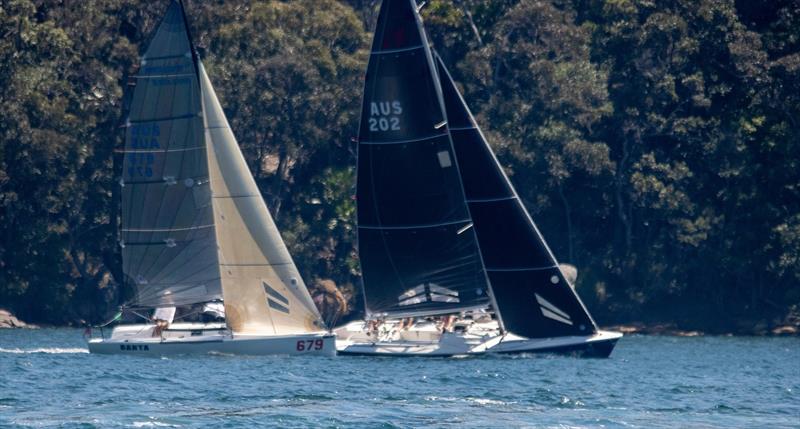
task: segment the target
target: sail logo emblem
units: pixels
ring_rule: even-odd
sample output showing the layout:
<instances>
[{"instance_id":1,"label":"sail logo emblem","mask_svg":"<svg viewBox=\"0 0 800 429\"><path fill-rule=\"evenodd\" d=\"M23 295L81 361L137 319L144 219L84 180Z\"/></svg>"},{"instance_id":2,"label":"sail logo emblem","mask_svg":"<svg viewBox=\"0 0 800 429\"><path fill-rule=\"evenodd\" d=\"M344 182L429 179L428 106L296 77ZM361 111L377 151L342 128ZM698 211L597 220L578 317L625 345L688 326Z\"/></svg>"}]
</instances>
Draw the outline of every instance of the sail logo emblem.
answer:
<instances>
[{"instance_id":1,"label":"sail logo emblem","mask_svg":"<svg viewBox=\"0 0 800 429\"><path fill-rule=\"evenodd\" d=\"M263 287L268 296L267 297L267 302L269 307L275 310L288 314L290 313L289 306L289 301L286 297L270 286L266 282L262 282Z\"/></svg>"},{"instance_id":2,"label":"sail logo emblem","mask_svg":"<svg viewBox=\"0 0 800 429\"><path fill-rule=\"evenodd\" d=\"M403 112L402 104L398 101L388 101L374 102L370 102L369 130L373 132L382 131L401 131L399 114L400 116Z\"/></svg>"},{"instance_id":3,"label":"sail logo emblem","mask_svg":"<svg viewBox=\"0 0 800 429\"><path fill-rule=\"evenodd\" d=\"M536 299L540 307L543 316L561 323L572 326L573 322L571 321L571 317L565 312L554 305L539 295L540 294L535 294Z\"/></svg>"},{"instance_id":4,"label":"sail logo emblem","mask_svg":"<svg viewBox=\"0 0 800 429\"><path fill-rule=\"evenodd\" d=\"M427 283L415 287L398 296L399 306L406 306L429 302L460 303L459 292L434 284Z\"/></svg>"}]
</instances>

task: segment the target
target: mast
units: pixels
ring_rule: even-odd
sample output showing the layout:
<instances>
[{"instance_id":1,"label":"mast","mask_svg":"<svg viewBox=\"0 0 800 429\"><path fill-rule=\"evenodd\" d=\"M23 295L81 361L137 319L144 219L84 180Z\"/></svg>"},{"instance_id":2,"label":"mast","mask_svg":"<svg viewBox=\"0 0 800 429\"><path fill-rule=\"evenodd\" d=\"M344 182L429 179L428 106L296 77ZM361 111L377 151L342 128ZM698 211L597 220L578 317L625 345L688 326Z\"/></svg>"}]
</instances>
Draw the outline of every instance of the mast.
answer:
<instances>
[{"instance_id":1,"label":"mast","mask_svg":"<svg viewBox=\"0 0 800 429\"><path fill-rule=\"evenodd\" d=\"M196 48L193 42L193 36L186 13L185 5L183 0L177 0L178 5L179 6L187 38L190 46L191 54L195 72L199 79L200 74L198 65L199 63L199 59ZM171 0L173 4L176 0Z\"/></svg>"},{"instance_id":2,"label":"mast","mask_svg":"<svg viewBox=\"0 0 800 429\"><path fill-rule=\"evenodd\" d=\"M597 327L583 304L563 274L553 254L536 226L478 126L440 57L436 55L450 127L450 132L460 167L466 197L477 235L485 268L489 278L493 305L499 319L508 331L530 338L538 338L573 335L587 335L597 331Z\"/></svg>"},{"instance_id":3,"label":"mast","mask_svg":"<svg viewBox=\"0 0 800 429\"><path fill-rule=\"evenodd\" d=\"M469 210L466 203L447 122L439 80L415 2L411 0L384 0L380 11L365 81L358 149L357 206L359 251L368 317L400 317L452 313L489 306L488 286Z\"/></svg>"}]
</instances>

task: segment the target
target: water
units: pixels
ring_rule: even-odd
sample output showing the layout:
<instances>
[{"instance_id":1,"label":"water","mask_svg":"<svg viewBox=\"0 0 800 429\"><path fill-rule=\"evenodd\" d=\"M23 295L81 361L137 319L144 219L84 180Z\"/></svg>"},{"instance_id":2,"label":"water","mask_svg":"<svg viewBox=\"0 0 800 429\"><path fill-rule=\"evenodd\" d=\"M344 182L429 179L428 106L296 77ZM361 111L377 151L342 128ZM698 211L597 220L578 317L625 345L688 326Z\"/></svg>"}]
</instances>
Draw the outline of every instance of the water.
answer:
<instances>
[{"instance_id":1,"label":"water","mask_svg":"<svg viewBox=\"0 0 800 429\"><path fill-rule=\"evenodd\" d=\"M487 357L454 359L341 357L337 358L208 356L160 358L88 355L79 330L45 329L32 331L0 330L0 427L280 427L549 427L556 428L589 427L800 427L800 338L709 338L624 337L609 360L588 360L560 357Z\"/></svg>"}]
</instances>

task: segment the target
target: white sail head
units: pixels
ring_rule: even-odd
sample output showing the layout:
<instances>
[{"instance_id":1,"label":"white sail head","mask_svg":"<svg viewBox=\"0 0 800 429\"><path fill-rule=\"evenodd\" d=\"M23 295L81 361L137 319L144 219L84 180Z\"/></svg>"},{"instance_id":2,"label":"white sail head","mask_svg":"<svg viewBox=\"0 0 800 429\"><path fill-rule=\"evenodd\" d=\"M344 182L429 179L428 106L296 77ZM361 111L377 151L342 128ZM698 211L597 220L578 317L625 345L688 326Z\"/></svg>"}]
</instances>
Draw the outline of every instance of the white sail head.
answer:
<instances>
[{"instance_id":1,"label":"white sail head","mask_svg":"<svg viewBox=\"0 0 800 429\"><path fill-rule=\"evenodd\" d=\"M265 333L281 335L323 330L323 324L319 313L289 253L269 212L233 134L202 63L198 61L210 179L223 295L227 321L232 331L240 333Z\"/></svg>"}]
</instances>

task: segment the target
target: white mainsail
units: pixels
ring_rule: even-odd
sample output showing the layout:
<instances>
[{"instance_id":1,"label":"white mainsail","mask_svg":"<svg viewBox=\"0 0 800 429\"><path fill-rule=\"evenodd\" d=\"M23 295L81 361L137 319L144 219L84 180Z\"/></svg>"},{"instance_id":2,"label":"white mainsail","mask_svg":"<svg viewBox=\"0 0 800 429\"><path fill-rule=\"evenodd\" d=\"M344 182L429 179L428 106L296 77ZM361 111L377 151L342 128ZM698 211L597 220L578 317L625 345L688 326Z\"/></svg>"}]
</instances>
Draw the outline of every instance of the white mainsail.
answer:
<instances>
[{"instance_id":1,"label":"white mainsail","mask_svg":"<svg viewBox=\"0 0 800 429\"><path fill-rule=\"evenodd\" d=\"M210 180L223 295L228 326L236 333L271 333L278 336L322 330L323 326L320 315L271 217L232 132L202 63L198 61Z\"/></svg>"}]
</instances>

